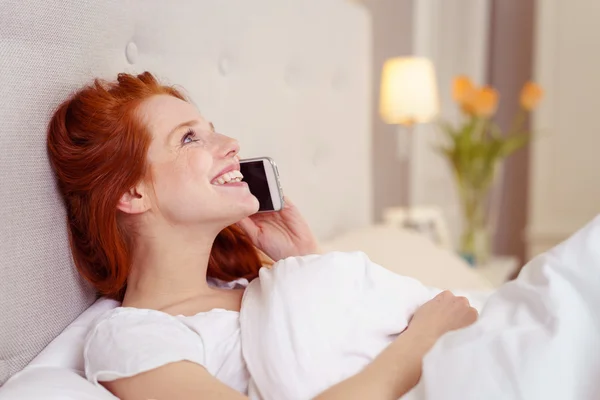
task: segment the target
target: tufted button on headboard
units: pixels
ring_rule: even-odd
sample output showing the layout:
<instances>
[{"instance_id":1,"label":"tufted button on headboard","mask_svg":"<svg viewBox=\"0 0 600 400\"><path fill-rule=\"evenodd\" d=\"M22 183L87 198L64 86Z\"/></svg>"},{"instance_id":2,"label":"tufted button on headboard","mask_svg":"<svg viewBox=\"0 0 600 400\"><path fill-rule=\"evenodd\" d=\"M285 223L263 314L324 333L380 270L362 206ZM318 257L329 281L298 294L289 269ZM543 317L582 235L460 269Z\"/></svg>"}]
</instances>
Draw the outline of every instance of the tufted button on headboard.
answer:
<instances>
[{"instance_id":1,"label":"tufted button on headboard","mask_svg":"<svg viewBox=\"0 0 600 400\"><path fill-rule=\"evenodd\" d=\"M285 193L294 199L321 239L332 235L341 229L363 226L371 220L370 155L370 46L371 40L369 18L363 7L346 0L184 0L176 2L157 0L3 0L0 4L0 384L23 367L95 299L95 293L79 278L71 262L65 223L65 215L48 163L45 146L46 125L54 108L74 90L95 77L114 79L117 73L151 71L163 81L183 87L200 110L222 132L239 139L244 157L268 155L278 163Z\"/></svg>"}]
</instances>

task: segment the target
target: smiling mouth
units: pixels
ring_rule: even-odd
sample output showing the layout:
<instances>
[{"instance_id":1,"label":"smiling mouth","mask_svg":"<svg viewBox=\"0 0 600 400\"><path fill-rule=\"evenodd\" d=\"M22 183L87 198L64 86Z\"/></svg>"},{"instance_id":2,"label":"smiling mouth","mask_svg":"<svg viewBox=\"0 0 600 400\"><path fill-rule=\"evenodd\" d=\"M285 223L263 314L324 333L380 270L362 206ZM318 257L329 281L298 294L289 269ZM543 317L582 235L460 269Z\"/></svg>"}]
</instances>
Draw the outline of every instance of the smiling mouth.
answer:
<instances>
[{"instance_id":1,"label":"smiling mouth","mask_svg":"<svg viewBox=\"0 0 600 400\"><path fill-rule=\"evenodd\" d=\"M225 185L233 183L238 183L242 181L243 177L243 176L240 171L236 170L232 170L232 171L227 172L219 176L212 181L211 184L216 185Z\"/></svg>"}]
</instances>

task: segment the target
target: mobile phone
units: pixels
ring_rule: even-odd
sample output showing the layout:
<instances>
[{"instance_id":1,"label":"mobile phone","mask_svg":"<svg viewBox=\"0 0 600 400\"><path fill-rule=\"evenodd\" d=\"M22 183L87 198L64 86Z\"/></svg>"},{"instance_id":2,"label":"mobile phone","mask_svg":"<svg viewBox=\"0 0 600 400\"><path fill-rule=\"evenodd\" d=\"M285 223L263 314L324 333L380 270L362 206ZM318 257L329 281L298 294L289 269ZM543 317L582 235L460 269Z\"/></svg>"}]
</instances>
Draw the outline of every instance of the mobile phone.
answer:
<instances>
[{"instance_id":1,"label":"mobile phone","mask_svg":"<svg viewBox=\"0 0 600 400\"><path fill-rule=\"evenodd\" d=\"M280 211L284 205L283 192L280 184L278 171L275 162L268 157L253 158L240 160L240 171L243 176L242 180L248 184L250 192L258 199L260 205L258 212Z\"/></svg>"}]
</instances>

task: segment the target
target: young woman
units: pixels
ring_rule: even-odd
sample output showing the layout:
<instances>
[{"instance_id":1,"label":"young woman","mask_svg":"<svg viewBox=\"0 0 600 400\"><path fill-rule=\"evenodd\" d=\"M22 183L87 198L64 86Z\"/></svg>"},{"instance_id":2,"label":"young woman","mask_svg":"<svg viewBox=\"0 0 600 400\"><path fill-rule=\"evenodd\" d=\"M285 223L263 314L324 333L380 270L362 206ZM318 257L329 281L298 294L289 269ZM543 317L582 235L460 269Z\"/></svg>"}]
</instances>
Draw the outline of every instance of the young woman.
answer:
<instances>
[{"instance_id":1,"label":"young woman","mask_svg":"<svg viewBox=\"0 0 600 400\"><path fill-rule=\"evenodd\" d=\"M49 158L66 206L72 253L78 270L101 294L122 301L122 306L101 317L88 337L85 353L88 379L104 386L121 399L242 399L247 394L249 377L241 352L239 312L246 281L256 278L263 264L287 257L318 253L318 245L307 224L288 198L285 210L277 213L255 215L259 203L241 180L237 142L217 131L180 92L171 87L160 85L149 72L136 76L120 74L116 82L95 81L74 94L57 109L49 124L48 139ZM397 399L419 381L422 357L443 333L472 324L478 315L466 300L445 292L416 311L407 329L363 371L319 394L320 399Z\"/></svg>"}]
</instances>

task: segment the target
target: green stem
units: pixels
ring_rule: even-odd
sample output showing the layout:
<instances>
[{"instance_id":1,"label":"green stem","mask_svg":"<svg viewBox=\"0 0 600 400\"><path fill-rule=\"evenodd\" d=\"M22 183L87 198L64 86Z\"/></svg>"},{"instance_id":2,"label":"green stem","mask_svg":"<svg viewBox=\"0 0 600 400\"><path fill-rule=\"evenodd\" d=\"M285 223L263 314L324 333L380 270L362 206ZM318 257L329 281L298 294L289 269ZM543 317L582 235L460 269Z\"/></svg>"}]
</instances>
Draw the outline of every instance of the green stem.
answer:
<instances>
[{"instance_id":1,"label":"green stem","mask_svg":"<svg viewBox=\"0 0 600 400\"><path fill-rule=\"evenodd\" d=\"M461 252L466 256L478 262L485 262L489 248L487 241L486 224L486 203L488 192L488 188L475 188L463 181L459 183L459 192L461 199L465 222L464 231L461 240Z\"/></svg>"},{"instance_id":2,"label":"green stem","mask_svg":"<svg viewBox=\"0 0 600 400\"><path fill-rule=\"evenodd\" d=\"M521 107L513 120L513 121L509 130L509 135L511 135L515 134L520 131L525 121L527 114L526 110L522 109Z\"/></svg>"},{"instance_id":3,"label":"green stem","mask_svg":"<svg viewBox=\"0 0 600 400\"><path fill-rule=\"evenodd\" d=\"M475 118L474 129L474 133L473 138L479 141L480 141L484 139L487 123L487 119L478 117L473 117Z\"/></svg>"}]
</instances>

